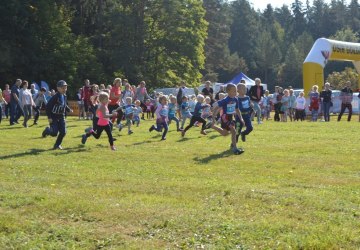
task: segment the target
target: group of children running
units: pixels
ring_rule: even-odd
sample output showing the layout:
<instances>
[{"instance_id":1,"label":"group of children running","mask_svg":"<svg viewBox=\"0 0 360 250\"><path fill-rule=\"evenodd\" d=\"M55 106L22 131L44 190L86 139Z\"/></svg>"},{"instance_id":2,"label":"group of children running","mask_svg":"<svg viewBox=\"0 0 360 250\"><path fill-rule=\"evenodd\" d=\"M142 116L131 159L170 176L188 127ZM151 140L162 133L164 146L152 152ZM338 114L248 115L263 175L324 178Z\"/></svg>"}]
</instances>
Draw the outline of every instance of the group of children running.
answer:
<instances>
[{"instance_id":1,"label":"group of children running","mask_svg":"<svg viewBox=\"0 0 360 250\"><path fill-rule=\"evenodd\" d=\"M184 137L187 131L195 125L201 126L200 133L206 135L206 130L211 128L218 132L224 136L231 134L231 149L234 154L240 154L245 151L237 146L238 139L245 141L248 134L253 130L250 113L252 106L250 99L246 94L246 88L245 84L240 84L236 86L230 83L226 87L226 94L222 93L219 97L220 100L211 105L211 99L200 94L196 96L195 110L191 113L188 97L183 95L180 107L178 106L177 99L174 95L166 96L160 94L156 100L156 110L155 108L156 123L149 128L149 132L154 130L162 133L161 140L166 140L166 136L169 129L169 123L175 121L177 131L181 132L181 136ZM132 97L127 97L124 102L120 104L118 108L110 112L108 108L109 100L109 94L106 90L100 92L97 96L97 101L93 102L94 106L93 127L86 130L86 133L82 135L81 141L83 145L91 135L98 140L104 130L107 134L110 146L112 150L116 150L112 134L113 124L119 113L123 113L123 117L117 125L120 131L123 127L122 120L126 121L125 125L128 129L128 134L132 134L131 126L135 124L139 127L140 121L140 114L145 111L141 106L138 100L133 101ZM184 128L186 119L190 119L190 123ZM180 117L175 116L180 108Z\"/></svg>"}]
</instances>

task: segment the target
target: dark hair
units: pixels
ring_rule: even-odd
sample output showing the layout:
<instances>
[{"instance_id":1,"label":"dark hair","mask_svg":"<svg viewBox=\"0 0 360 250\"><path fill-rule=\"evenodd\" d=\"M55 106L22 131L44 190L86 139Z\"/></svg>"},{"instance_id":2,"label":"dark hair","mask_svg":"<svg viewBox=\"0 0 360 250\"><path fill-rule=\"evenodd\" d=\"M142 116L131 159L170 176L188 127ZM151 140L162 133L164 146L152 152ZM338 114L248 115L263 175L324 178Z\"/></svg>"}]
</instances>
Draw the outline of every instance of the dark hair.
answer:
<instances>
[{"instance_id":1,"label":"dark hair","mask_svg":"<svg viewBox=\"0 0 360 250\"><path fill-rule=\"evenodd\" d=\"M20 86L21 88L26 84L28 84L28 81L24 80L23 80Z\"/></svg>"},{"instance_id":2,"label":"dark hair","mask_svg":"<svg viewBox=\"0 0 360 250\"><path fill-rule=\"evenodd\" d=\"M46 92L46 90L43 86L40 90L42 92Z\"/></svg>"}]
</instances>

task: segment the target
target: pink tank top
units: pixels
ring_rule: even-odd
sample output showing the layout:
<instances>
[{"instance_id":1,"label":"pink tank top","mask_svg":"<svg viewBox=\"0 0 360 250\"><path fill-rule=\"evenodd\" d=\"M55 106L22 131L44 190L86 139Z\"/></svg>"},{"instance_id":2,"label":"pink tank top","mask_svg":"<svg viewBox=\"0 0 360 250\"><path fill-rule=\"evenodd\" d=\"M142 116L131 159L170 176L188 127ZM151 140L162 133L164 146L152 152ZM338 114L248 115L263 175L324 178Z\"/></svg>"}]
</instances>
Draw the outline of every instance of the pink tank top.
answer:
<instances>
[{"instance_id":1,"label":"pink tank top","mask_svg":"<svg viewBox=\"0 0 360 250\"><path fill-rule=\"evenodd\" d=\"M109 118L104 118L102 112L101 113L100 108L101 106L97 109L96 114L97 112L97 116L99 119L97 123L97 125L101 126L105 126L109 124ZM109 107L105 106L106 113L108 113L108 108Z\"/></svg>"}]
</instances>

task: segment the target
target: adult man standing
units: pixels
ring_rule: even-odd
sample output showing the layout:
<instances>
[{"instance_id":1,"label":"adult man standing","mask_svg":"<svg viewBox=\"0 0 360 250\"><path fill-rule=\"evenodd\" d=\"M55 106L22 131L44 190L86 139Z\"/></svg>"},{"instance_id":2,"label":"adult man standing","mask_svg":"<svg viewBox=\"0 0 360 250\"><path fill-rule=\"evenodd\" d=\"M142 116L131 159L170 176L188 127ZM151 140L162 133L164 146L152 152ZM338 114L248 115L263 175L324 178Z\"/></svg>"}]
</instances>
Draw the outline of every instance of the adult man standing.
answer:
<instances>
[{"instance_id":1,"label":"adult man standing","mask_svg":"<svg viewBox=\"0 0 360 250\"><path fill-rule=\"evenodd\" d=\"M261 82L260 78L256 78L255 81L255 85L250 88L249 92L250 98L253 104L253 107L255 111L257 114L257 118L258 124L262 124L261 117L261 109L259 103L264 94L264 91L263 86L259 85L261 84ZM252 113L252 120L254 116L254 113Z\"/></svg>"},{"instance_id":2,"label":"adult man standing","mask_svg":"<svg viewBox=\"0 0 360 250\"><path fill-rule=\"evenodd\" d=\"M209 96L211 100L211 105L214 101L214 91L212 87L209 85L211 85L211 81L207 81L205 82L205 86L202 90L202 95L205 97Z\"/></svg>"},{"instance_id":3,"label":"adult man standing","mask_svg":"<svg viewBox=\"0 0 360 250\"><path fill-rule=\"evenodd\" d=\"M177 101L178 107L177 112L180 120L182 118L181 115L181 111L180 107L181 107L183 95L184 97L186 94L186 82L184 81L182 81L178 91L177 94Z\"/></svg>"},{"instance_id":4,"label":"adult man standing","mask_svg":"<svg viewBox=\"0 0 360 250\"><path fill-rule=\"evenodd\" d=\"M338 117L338 121L340 121L343 114L346 108L348 108L349 112L348 117L348 121L351 121L352 111L352 105L351 103L353 99L353 92L351 89L351 82L347 80L345 88L344 87L341 91L340 98L342 102L341 107L341 111Z\"/></svg>"},{"instance_id":5,"label":"adult man standing","mask_svg":"<svg viewBox=\"0 0 360 250\"><path fill-rule=\"evenodd\" d=\"M18 124L18 119L20 118L21 114L19 99L19 91L22 81L21 79L17 79L15 83L11 88L10 110L10 125Z\"/></svg>"}]
</instances>

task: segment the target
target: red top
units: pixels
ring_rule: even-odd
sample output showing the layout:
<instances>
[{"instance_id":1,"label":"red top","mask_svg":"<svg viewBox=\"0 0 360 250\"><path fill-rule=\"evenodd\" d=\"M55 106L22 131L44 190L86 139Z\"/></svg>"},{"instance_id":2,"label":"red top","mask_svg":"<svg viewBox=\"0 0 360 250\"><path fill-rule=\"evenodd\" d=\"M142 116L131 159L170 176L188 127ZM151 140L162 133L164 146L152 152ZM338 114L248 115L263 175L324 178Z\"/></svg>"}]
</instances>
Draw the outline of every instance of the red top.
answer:
<instances>
[{"instance_id":1,"label":"red top","mask_svg":"<svg viewBox=\"0 0 360 250\"><path fill-rule=\"evenodd\" d=\"M90 101L90 98L92 95L91 87L89 86L84 86L82 89L81 98L86 101Z\"/></svg>"},{"instance_id":2,"label":"red top","mask_svg":"<svg viewBox=\"0 0 360 250\"><path fill-rule=\"evenodd\" d=\"M110 94L109 101L110 99L109 105L113 105L113 106L117 104L118 104L120 96L121 96L121 88L117 86L113 86L110 92ZM113 94L113 98L112 96Z\"/></svg>"},{"instance_id":3,"label":"red top","mask_svg":"<svg viewBox=\"0 0 360 250\"><path fill-rule=\"evenodd\" d=\"M11 95L11 91L9 90L4 90L3 92L3 96L6 102L9 103L10 103Z\"/></svg>"}]
</instances>

